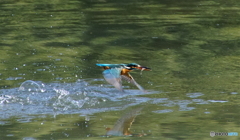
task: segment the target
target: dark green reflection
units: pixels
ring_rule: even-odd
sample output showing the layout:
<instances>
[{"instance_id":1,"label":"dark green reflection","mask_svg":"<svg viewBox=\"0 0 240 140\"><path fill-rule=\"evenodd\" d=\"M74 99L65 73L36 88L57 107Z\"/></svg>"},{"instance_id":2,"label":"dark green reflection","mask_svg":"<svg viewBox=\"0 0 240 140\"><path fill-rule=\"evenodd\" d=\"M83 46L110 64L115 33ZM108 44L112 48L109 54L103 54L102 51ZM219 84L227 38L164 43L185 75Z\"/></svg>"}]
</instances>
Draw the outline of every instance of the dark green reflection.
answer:
<instances>
[{"instance_id":1,"label":"dark green reflection","mask_svg":"<svg viewBox=\"0 0 240 140\"><path fill-rule=\"evenodd\" d=\"M153 130L153 136L174 139L198 139L209 138L209 131L229 131L238 132L238 108L240 76L239 72L240 62L239 34L240 28L239 9L240 1L234 0L229 1L217 0L187 0L183 1L171 0L124 0L120 1L110 0L71 0L67 1L61 0L44 1L14 0L2 0L0 6L0 69L1 89L18 87L25 80L41 81L46 83L61 82L74 82L79 79L95 78L99 79L103 76L95 63L129 63L133 62L153 68L151 72L145 73L141 76L134 76L140 73L132 73L137 82L146 89L157 91L158 93L142 96L152 98L167 98L175 103L179 101L186 102L193 99L186 97L186 93L203 93L202 97L196 98L205 101L214 100L227 102L210 102L203 105L194 101L187 105L195 109L184 111L179 110L179 105L167 106L160 104L146 103L146 108L150 108L143 117L139 116L142 122L135 125L146 126L145 131ZM28 123L13 123L9 125L2 125L0 132L17 132L13 137L3 134L6 139L21 139L22 130L16 128L31 128ZM99 135L103 132L98 128L100 124L107 125L107 119L100 123L95 121L96 128L84 128L83 132ZM51 132L37 133L37 137L41 139L48 139ZM157 110L165 110L166 108L174 112L165 113L153 113ZM103 112L95 116L105 116ZM95 132L85 130L89 129L99 131ZM72 131L75 135L80 130ZM107 84L102 82L97 84Z\"/></svg>"}]
</instances>

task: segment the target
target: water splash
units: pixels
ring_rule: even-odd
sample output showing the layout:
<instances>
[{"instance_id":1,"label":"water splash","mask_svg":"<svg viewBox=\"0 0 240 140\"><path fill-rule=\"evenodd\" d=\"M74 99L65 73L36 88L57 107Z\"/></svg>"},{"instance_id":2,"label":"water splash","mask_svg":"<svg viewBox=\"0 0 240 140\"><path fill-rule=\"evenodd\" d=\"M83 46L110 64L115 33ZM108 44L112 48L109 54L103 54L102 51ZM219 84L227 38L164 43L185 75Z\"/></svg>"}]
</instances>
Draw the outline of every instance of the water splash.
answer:
<instances>
[{"instance_id":1,"label":"water splash","mask_svg":"<svg viewBox=\"0 0 240 140\"><path fill-rule=\"evenodd\" d=\"M87 96L86 98L84 94L76 93L78 94L70 94L70 92L63 89L54 89L55 92L56 90L57 95L52 99L55 99L55 101L52 106L56 110L61 110L76 109L80 109L85 103Z\"/></svg>"},{"instance_id":2,"label":"water splash","mask_svg":"<svg viewBox=\"0 0 240 140\"><path fill-rule=\"evenodd\" d=\"M43 83L39 84L37 82L30 80L28 80L24 82L20 85L19 90L20 91L27 91L32 92L30 91L40 92L38 91L42 92L45 92L46 91L45 86Z\"/></svg>"},{"instance_id":3,"label":"water splash","mask_svg":"<svg viewBox=\"0 0 240 140\"><path fill-rule=\"evenodd\" d=\"M19 88L5 89L0 89L0 118L7 118L15 116L18 116L20 122L26 122L30 120L35 116L39 114L45 116L45 115L70 114L79 114L85 116L96 113L113 110L117 111L122 110L126 108L138 105L149 104L156 104L160 106L166 106L170 107L175 106L179 106L181 111L191 110L195 108L189 108L188 104L195 102L199 103L206 103L209 101L195 99L195 98L185 101L178 100L173 101L166 98L157 98L143 97L140 95L153 94L157 92L151 91L144 93L136 89L126 89L129 87L125 87L126 90L125 93L120 92L114 88L104 85L94 84L96 81L96 79L88 79L84 80L79 80L74 83L54 83L44 84L39 81L28 80L22 83Z\"/></svg>"},{"instance_id":4,"label":"water splash","mask_svg":"<svg viewBox=\"0 0 240 140\"><path fill-rule=\"evenodd\" d=\"M16 99L14 96L7 95L0 95L0 104L6 104L12 102L13 100L17 100Z\"/></svg>"}]
</instances>

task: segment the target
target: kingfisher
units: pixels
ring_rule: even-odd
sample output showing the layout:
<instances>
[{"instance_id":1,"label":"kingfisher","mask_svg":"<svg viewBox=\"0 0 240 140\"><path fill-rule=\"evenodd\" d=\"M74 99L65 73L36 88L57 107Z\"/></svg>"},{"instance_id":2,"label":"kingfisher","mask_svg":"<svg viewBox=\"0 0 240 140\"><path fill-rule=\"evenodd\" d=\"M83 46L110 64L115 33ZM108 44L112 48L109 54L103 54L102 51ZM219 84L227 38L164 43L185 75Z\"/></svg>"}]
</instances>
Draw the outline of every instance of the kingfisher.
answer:
<instances>
[{"instance_id":1,"label":"kingfisher","mask_svg":"<svg viewBox=\"0 0 240 140\"><path fill-rule=\"evenodd\" d=\"M104 77L107 82L111 84L117 89L123 92L122 83L122 79L127 81L133 84L138 87L141 91L145 91L144 88L139 85L129 73L130 71L138 69L142 71L144 70L146 71L150 71L151 69L152 68L145 67L135 63L130 63L128 64L97 64L95 65L100 66L104 69L103 74Z\"/></svg>"}]
</instances>

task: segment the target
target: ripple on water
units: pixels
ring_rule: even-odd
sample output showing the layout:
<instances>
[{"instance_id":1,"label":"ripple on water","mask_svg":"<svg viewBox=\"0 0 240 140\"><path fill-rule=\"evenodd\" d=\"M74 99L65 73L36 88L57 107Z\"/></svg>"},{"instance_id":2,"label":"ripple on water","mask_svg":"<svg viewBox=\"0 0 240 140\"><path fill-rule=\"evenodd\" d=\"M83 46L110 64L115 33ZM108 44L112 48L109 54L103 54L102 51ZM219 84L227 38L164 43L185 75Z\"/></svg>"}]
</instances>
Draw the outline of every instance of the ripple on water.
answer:
<instances>
[{"instance_id":1,"label":"ripple on water","mask_svg":"<svg viewBox=\"0 0 240 140\"><path fill-rule=\"evenodd\" d=\"M203 100L205 99L193 99L191 100L197 104L208 104L210 102Z\"/></svg>"},{"instance_id":2,"label":"ripple on water","mask_svg":"<svg viewBox=\"0 0 240 140\"><path fill-rule=\"evenodd\" d=\"M37 140L35 138L31 137L25 137L21 140Z\"/></svg>"},{"instance_id":3,"label":"ripple on water","mask_svg":"<svg viewBox=\"0 0 240 140\"><path fill-rule=\"evenodd\" d=\"M172 112L174 111L170 109L166 109L164 110L160 110L152 111L155 113L167 113Z\"/></svg>"},{"instance_id":4,"label":"ripple on water","mask_svg":"<svg viewBox=\"0 0 240 140\"><path fill-rule=\"evenodd\" d=\"M192 98L196 98L204 95L205 94L199 93L187 93L186 96Z\"/></svg>"},{"instance_id":5,"label":"ripple on water","mask_svg":"<svg viewBox=\"0 0 240 140\"><path fill-rule=\"evenodd\" d=\"M187 105L194 103L190 100L171 100L173 101L170 100L164 104L162 105L165 106L170 107L179 106L179 111L189 111L195 109L195 107L190 107Z\"/></svg>"},{"instance_id":6,"label":"ripple on water","mask_svg":"<svg viewBox=\"0 0 240 140\"><path fill-rule=\"evenodd\" d=\"M209 102L216 103L224 103L229 101L216 100L208 100Z\"/></svg>"}]
</instances>

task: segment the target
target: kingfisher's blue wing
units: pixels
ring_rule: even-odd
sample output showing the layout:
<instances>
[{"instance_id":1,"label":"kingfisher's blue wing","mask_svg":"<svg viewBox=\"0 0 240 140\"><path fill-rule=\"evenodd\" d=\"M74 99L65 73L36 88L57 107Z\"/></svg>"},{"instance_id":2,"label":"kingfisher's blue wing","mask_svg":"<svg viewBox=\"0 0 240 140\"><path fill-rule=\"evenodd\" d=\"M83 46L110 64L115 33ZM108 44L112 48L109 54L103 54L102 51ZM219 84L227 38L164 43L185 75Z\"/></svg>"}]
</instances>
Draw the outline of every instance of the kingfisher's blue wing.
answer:
<instances>
[{"instance_id":1,"label":"kingfisher's blue wing","mask_svg":"<svg viewBox=\"0 0 240 140\"><path fill-rule=\"evenodd\" d=\"M110 66L112 64L95 64L98 66L105 67L106 66Z\"/></svg>"},{"instance_id":2,"label":"kingfisher's blue wing","mask_svg":"<svg viewBox=\"0 0 240 140\"><path fill-rule=\"evenodd\" d=\"M119 68L123 67L124 64L96 64L97 66L106 67L115 68Z\"/></svg>"},{"instance_id":3,"label":"kingfisher's blue wing","mask_svg":"<svg viewBox=\"0 0 240 140\"><path fill-rule=\"evenodd\" d=\"M106 81L111 84L116 88L121 91L123 91L121 79L120 72L121 74L121 69L123 68L111 68L113 69L108 69L103 71L103 75Z\"/></svg>"}]
</instances>

